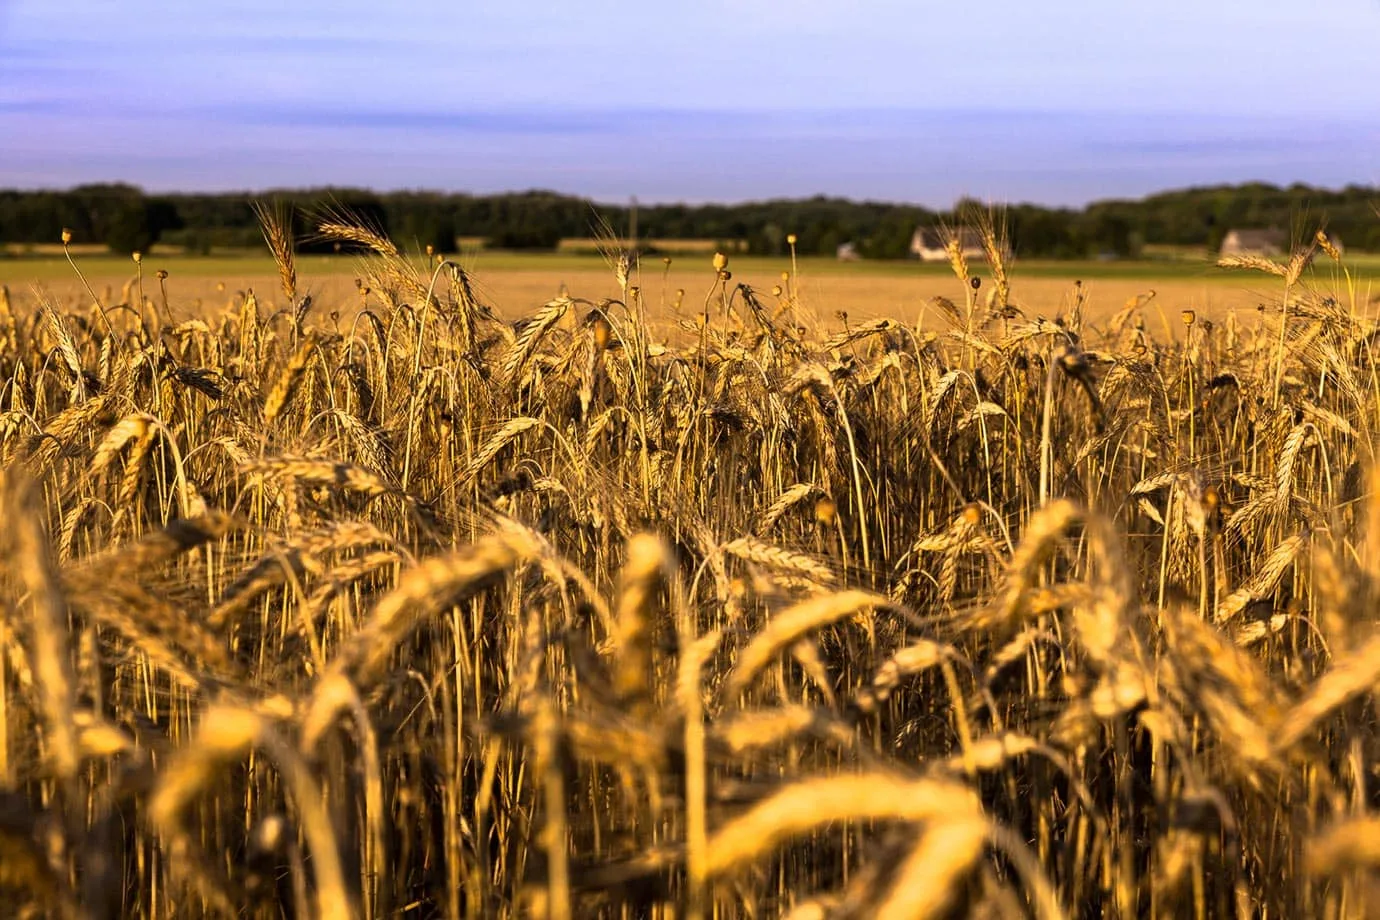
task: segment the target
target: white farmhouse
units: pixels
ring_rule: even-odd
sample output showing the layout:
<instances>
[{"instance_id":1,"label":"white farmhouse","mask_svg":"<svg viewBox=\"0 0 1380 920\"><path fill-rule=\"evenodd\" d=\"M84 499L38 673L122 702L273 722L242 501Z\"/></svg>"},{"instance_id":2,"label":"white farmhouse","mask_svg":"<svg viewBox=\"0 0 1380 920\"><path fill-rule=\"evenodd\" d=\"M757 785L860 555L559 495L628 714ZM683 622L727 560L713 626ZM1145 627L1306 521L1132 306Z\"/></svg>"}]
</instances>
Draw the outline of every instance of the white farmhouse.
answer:
<instances>
[{"instance_id":1,"label":"white farmhouse","mask_svg":"<svg viewBox=\"0 0 1380 920\"><path fill-rule=\"evenodd\" d=\"M951 238L957 237L964 257L968 259L979 259L983 256L982 237L977 229L969 227L961 227L954 229L945 229L937 227L918 227L911 238L910 254L924 262L947 261L946 242Z\"/></svg>"}]
</instances>

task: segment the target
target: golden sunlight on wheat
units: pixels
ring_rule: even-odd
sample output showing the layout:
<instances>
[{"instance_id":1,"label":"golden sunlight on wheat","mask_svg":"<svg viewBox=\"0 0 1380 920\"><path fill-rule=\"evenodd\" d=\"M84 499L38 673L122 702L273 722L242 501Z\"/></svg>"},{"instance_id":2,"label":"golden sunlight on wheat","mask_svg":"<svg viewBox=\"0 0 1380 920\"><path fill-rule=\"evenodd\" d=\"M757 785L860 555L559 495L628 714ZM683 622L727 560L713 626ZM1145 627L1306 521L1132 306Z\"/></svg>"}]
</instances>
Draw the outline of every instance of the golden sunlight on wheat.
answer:
<instances>
[{"instance_id":1,"label":"golden sunlight on wheat","mask_svg":"<svg viewBox=\"0 0 1380 920\"><path fill-rule=\"evenodd\" d=\"M1380 910L1375 689L1380 680L1380 503L1369 497L1380 396L1373 320L1301 280L1315 250L1230 263L1277 287L1273 307L1211 321L1185 305L1173 342L1152 334L1135 299L1102 324L1084 317L1081 291L1060 312L1027 302L998 227L984 224L985 288L955 246L949 248L965 300L932 299L923 327L892 317L821 327L827 304L802 304L789 283L768 295L734 282L727 256L715 255L677 325L642 300L633 258L605 240L622 299L591 302L563 293L511 325L482 300L469 274L449 261L412 259L374 231L332 214L317 232L371 248L356 304L315 306L302 293L287 218L266 208L258 214L280 270L280 301L243 296L222 316L190 318L167 293L75 309L6 296L0 299L0 883L12 916L477 917L1359 917Z\"/></svg>"}]
</instances>

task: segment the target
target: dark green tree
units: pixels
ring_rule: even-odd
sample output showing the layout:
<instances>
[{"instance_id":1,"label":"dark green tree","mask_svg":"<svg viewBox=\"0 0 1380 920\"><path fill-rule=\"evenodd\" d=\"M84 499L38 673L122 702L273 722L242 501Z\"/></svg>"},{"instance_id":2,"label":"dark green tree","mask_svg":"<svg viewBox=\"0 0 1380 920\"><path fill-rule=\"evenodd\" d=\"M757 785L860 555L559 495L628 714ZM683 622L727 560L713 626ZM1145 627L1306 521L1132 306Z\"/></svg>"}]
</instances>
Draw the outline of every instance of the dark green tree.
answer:
<instances>
[{"instance_id":1,"label":"dark green tree","mask_svg":"<svg viewBox=\"0 0 1380 920\"><path fill-rule=\"evenodd\" d=\"M445 255L451 254L457 251L455 222L449 213L442 211L425 211L412 214L404 221L396 241L400 246L416 248L423 251L430 247L434 253Z\"/></svg>"},{"instance_id":2,"label":"dark green tree","mask_svg":"<svg viewBox=\"0 0 1380 920\"><path fill-rule=\"evenodd\" d=\"M562 237L559 226L552 223L529 222L524 224L498 230L488 238L487 245L491 248L517 250L554 250L558 245Z\"/></svg>"},{"instance_id":3,"label":"dark green tree","mask_svg":"<svg viewBox=\"0 0 1380 920\"><path fill-rule=\"evenodd\" d=\"M148 251L159 238L162 230L152 207L143 199L131 198L111 203L105 220L103 240L114 254L129 255L137 251Z\"/></svg>"}]
</instances>

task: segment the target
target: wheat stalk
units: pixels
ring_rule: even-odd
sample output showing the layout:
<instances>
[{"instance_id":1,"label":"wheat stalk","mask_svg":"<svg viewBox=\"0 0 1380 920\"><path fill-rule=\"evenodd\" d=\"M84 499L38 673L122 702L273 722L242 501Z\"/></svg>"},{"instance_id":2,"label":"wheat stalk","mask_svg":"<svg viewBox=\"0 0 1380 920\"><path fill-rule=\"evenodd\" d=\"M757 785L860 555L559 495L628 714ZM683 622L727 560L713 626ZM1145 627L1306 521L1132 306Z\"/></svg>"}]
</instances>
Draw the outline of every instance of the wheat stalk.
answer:
<instances>
[{"instance_id":1,"label":"wheat stalk","mask_svg":"<svg viewBox=\"0 0 1380 920\"><path fill-rule=\"evenodd\" d=\"M10 524L5 533L7 568L29 594L29 632L31 644L31 668L34 681L41 693L41 705L47 741L46 756L57 776L68 783L74 778L79 764L79 746L73 723L74 681L68 644L66 602L51 560L48 540L40 522L40 508L31 487L12 472L5 472L0 479L4 492L3 506Z\"/></svg>"},{"instance_id":2,"label":"wheat stalk","mask_svg":"<svg viewBox=\"0 0 1380 920\"><path fill-rule=\"evenodd\" d=\"M724 687L724 699L730 699L745 690L755 676L785 647L805 634L873 608L895 606L889 599L868 592L849 590L819 596L794 605L771 618L766 627L752 639L739 655L737 663Z\"/></svg>"},{"instance_id":3,"label":"wheat stalk","mask_svg":"<svg viewBox=\"0 0 1380 920\"><path fill-rule=\"evenodd\" d=\"M1373 691L1380 681L1380 636L1374 636L1338 660L1311 686L1303 697L1286 713L1272 739L1277 750L1286 752L1294 748L1326 716L1362 693Z\"/></svg>"},{"instance_id":4,"label":"wheat stalk","mask_svg":"<svg viewBox=\"0 0 1380 920\"><path fill-rule=\"evenodd\" d=\"M525 326L511 348L502 366L501 374L504 379L512 382L516 381L519 373L547 332L561 320L571 305L570 299L557 299L547 303Z\"/></svg>"},{"instance_id":5,"label":"wheat stalk","mask_svg":"<svg viewBox=\"0 0 1380 920\"><path fill-rule=\"evenodd\" d=\"M666 548L660 539L648 534L637 534L627 544L627 557L622 570L620 591L614 611L614 689L619 701L636 713L645 713L650 705L652 675L651 624L656 588L669 574L672 565Z\"/></svg>"},{"instance_id":6,"label":"wheat stalk","mask_svg":"<svg viewBox=\"0 0 1380 920\"><path fill-rule=\"evenodd\" d=\"M508 571L537 552L537 548L522 542L510 532L487 537L458 552L421 561L401 575L395 588L377 602L367 622L338 652L307 705L302 719L304 747L311 750L343 706L341 698L344 685L367 686L377 677L395 648L424 618L446 604L456 603L464 594L478 590L490 578Z\"/></svg>"},{"instance_id":7,"label":"wheat stalk","mask_svg":"<svg viewBox=\"0 0 1380 920\"><path fill-rule=\"evenodd\" d=\"M808 556L747 536L730 541L722 546L723 552L762 566L802 576L822 585L829 585L835 580L832 571L825 565Z\"/></svg>"},{"instance_id":8,"label":"wheat stalk","mask_svg":"<svg viewBox=\"0 0 1380 920\"><path fill-rule=\"evenodd\" d=\"M286 205L272 206L256 200L251 206L261 226L264 239L273 257L279 273L282 289L288 301L293 302L296 298L297 280L294 243L292 235L292 213Z\"/></svg>"},{"instance_id":9,"label":"wheat stalk","mask_svg":"<svg viewBox=\"0 0 1380 920\"><path fill-rule=\"evenodd\" d=\"M744 814L728 822L710 837L705 871L712 877L749 863L791 837L840 820L916 822L934 822L938 826L982 813L976 796L963 785L940 780L914 779L877 773L833 776L790 784Z\"/></svg>"}]
</instances>

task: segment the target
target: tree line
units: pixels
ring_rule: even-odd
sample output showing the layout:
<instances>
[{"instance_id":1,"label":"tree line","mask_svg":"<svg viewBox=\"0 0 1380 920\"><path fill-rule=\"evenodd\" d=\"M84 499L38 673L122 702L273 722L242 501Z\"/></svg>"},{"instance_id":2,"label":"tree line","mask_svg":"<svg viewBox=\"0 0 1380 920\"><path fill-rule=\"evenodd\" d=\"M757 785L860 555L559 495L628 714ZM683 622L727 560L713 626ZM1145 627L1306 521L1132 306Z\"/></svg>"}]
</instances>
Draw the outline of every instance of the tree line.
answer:
<instances>
[{"instance_id":1,"label":"tree line","mask_svg":"<svg viewBox=\"0 0 1380 920\"><path fill-rule=\"evenodd\" d=\"M252 204L259 200L290 208L300 251L328 250L335 245L314 236L314 224L325 214L363 220L408 248L454 252L458 238L479 238L495 249L552 249L564 238L592 236L603 225L627 239L633 218L632 208L542 190L488 195L410 191L382 192L343 188L208 194L148 194L131 185L101 184L56 191L0 190L0 244L54 243L67 228L74 242L104 244L119 254L145 250L158 241L196 252L258 246L262 240ZM1227 231L1235 227L1278 228L1305 239L1322 224L1353 249L1380 250L1380 225L1375 206L1380 190L1353 185L1339 190L1253 183L1172 190L1137 200L1103 200L1075 209L1018 204L1001 207L994 216L1019 256L1039 258L1135 257L1149 244L1217 247ZM781 255L794 233L799 253L831 255L846 241L867 258L905 258L916 227L940 224L956 225L985 205L963 200L946 212L910 205L817 196L799 200L774 200L728 205L646 204L636 210L638 239L710 239L752 254Z\"/></svg>"}]
</instances>

